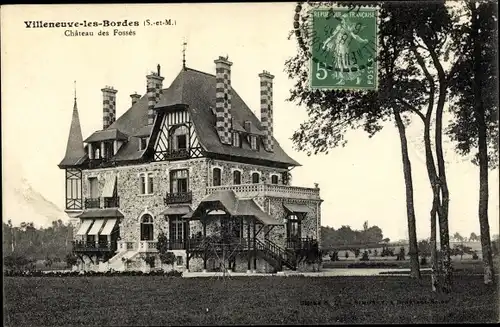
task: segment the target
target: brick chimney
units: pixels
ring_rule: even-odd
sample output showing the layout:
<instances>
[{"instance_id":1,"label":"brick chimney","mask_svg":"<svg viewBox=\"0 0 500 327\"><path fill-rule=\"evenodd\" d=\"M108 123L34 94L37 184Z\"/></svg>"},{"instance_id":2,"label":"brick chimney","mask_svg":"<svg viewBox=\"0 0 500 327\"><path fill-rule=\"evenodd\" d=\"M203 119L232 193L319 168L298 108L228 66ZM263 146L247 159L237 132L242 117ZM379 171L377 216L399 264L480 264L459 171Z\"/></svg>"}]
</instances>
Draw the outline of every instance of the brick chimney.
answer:
<instances>
[{"instance_id":1,"label":"brick chimney","mask_svg":"<svg viewBox=\"0 0 500 327\"><path fill-rule=\"evenodd\" d=\"M114 90L112 86L107 86L101 90L103 94L103 129L107 129L116 119L116 96L117 90Z\"/></svg>"},{"instance_id":2,"label":"brick chimney","mask_svg":"<svg viewBox=\"0 0 500 327\"><path fill-rule=\"evenodd\" d=\"M147 85L148 107L148 125L153 125L155 117L154 107L159 100L161 95L162 89L162 83L164 78L160 76L160 67L158 64L157 68L157 72L151 72L151 74L147 75Z\"/></svg>"},{"instance_id":3,"label":"brick chimney","mask_svg":"<svg viewBox=\"0 0 500 327\"><path fill-rule=\"evenodd\" d=\"M264 140L264 146L267 151L273 152L274 148L273 129L273 82L274 76L267 71L263 71L262 73L258 75L260 78L261 119L261 125L264 130L265 135Z\"/></svg>"},{"instance_id":4,"label":"brick chimney","mask_svg":"<svg viewBox=\"0 0 500 327\"><path fill-rule=\"evenodd\" d=\"M232 145L232 135L231 131L232 127L231 102L232 89L231 88L231 77L230 75L232 62L228 61L228 58L220 57L214 61L216 65L216 129L222 144Z\"/></svg>"},{"instance_id":5,"label":"brick chimney","mask_svg":"<svg viewBox=\"0 0 500 327\"><path fill-rule=\"evenodd\" d=\"M131 104L133 105L142 97L139 94L135 93L130 95L131 99Z\"/></svg>"}]
</instances>

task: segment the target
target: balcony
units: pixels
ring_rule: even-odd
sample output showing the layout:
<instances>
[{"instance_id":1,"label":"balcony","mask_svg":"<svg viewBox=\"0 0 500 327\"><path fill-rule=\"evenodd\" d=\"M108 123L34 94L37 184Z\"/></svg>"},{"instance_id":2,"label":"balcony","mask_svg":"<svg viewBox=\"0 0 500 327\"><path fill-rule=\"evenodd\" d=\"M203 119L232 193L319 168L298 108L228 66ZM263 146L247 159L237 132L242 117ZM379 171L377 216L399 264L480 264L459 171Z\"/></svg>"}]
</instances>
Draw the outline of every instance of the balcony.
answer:
<instances>
[{"instance_id":1,"label":"balcony","mask_svg":"<svg viewBox=\"0 0 500 327\"><path fill-rule=\"evenodd\" d=\"M310 247L316 240L312 238L295 238L291 239L287 239L285 245L287 249L305 249Z\"/></svg>"},{"instance_id":2,"label":"balcony","mask_svg":"<svg viewBox=\"0 0 500 327\"><path fill-rule=\"evenodd\" d=\"M116 250L116 244L112 242L93 242L77 241L73 241L73 251L76 252L112 252Z\"/></svg>"},{"instance_id":3,"label":"balcony","mask_svg":"<svg viewBox=\"0 0 500 327\"><path fill-rule=\"evenodd\" d=\"M184 148L182 149L175 149L163 151L157 151L155 154L155 160L159 161L172 160L185 159L189 158L189 149Z\"/></svg>"},{"instance_id":4,"label":"balcony","mask_svg":"<svg viewBox=\"0 0 500 327\"><path fill-rule=\"evenodd\" d=\"M173 193L167 193L165 198L164 199L164 204L167 205L172 204L187 203L191 203L192 201L192 191L187 191L189 192Z\"/></svg>"},{"instance_id":5,"label":"balcony","mask_svg":"<svg viewBox=\"0 0 500 327\"><path fill-rule=\"evenodd\" d=\"M104 208L119 208L119 197L113 197L111 198L104 198Z\"/></svg>"},{"instance_id":6,"label":"balcony","mask_svg":"<svg viewBox=\"0 0 500 327\"><path fill-rule=\"evenodd\" d=\"M96 208L100 208L100 198L85 198L85 208L88 209Z\"/></svg>"},{"instance_id":7,"label":"balcony","mask_svg":"<svg viewBox=\"0 0 500 327\"><path fill-rule=\"evenodd\" d=\"M320 200L320 188L309 188L275 184L241 184L239 185L228 185L207 187L207 195L211 194L218 191L233 190L238 195L251 198L258 197L263 197L267 196L272 197L277 197L299 199Z\"/></svg>"}]
</instances>

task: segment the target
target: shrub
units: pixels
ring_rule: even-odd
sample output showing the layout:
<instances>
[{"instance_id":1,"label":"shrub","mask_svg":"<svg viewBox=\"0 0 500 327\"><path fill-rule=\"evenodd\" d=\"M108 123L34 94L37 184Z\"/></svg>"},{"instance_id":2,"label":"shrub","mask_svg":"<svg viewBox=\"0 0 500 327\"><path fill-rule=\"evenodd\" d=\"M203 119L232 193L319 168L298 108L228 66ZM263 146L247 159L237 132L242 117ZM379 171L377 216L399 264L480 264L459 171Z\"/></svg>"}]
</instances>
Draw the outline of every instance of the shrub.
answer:
<instances>
[{"instance_id":1,"label":"shrub","mask_svg":"<svg viewBox=\"0 0 500 327\"><path fill-rule=\"evenodd\" d=\"M77 264L78 260L78 258L72 253L68 253L66 256L66 263L68 268L70 268Z\"/></svg>"},{"instance_id":2,"label":"shrub","mask_svg":"<svg viewBox=\"0 0 500 327\"><path fill-rule=\"evenodd\" d=\"M360 257L360 261L369 261L369 258L367 250L366 252L365 250L361 258Z\"/></svg>"},{"instance_id":3,"label":"shrub","mask_svg":"<svg viewBox=\"0 0 500 327\"><path fill-rule=\"evenodd\" d=\"M150 255L146 255L146 257L144 257L144 261L145 261L147 265L149 265L150 268L154 268L155 264L155 257Z\"/></svg>"},{"instance_id":4,"label":"shrub","mask_svg":"<svg viewBox=\"0 0 500 327\"><path fill-rule=\"evenodd\" d=\"M472 256L473 261L474 260L478 260L479 258L476 252L474 252Z\"/></svg>"},{"instance_id":5,"label":"shrub","mask_svg":"<svg viewBox=\"0 0 500 327\"><path fill-rule=\"evenodd\" d=\"M423 256L422 258L421 256L420 264L423 265L427 265L427 257Z\"/></svg>"},{"instance_id":6,"label":"shrub","mask_svg":"<svg viewBox=\"0 0 500 327\"><path fill-rule=\"evenodd\" d=\"M345 258L348 259L349 258L349 254L347 250L345 253Z\"/></svg>"}]
</instances>

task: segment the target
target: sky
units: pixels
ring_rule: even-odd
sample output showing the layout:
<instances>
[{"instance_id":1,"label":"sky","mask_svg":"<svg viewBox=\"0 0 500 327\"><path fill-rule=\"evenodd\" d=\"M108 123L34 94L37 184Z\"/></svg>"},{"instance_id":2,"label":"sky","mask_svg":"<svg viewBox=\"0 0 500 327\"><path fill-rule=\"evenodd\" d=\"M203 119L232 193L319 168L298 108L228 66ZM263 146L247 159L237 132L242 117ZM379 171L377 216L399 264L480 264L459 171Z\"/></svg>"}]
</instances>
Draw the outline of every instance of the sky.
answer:
<instances>
[{"instance_id":1,"label":"sky","mask_svg":"<svg viewBox=\"0 0 500 327\"><path fill-rule=\"evenodd\" d=\"M75 81L80 119L84 138L102 127L102 87L109 85L117 90L117 116L130 107L130 93L146 93L146 75L160 65L166 88L182 68L182 42L187 41L186 59L188 67L214 74L216 57L228 55L232 63L232 85L259 118L259 73L266 69L274 75L274 127L275 137L288 154L303 165L293 170L293 185L312 187L319 182L322 200L322 225L338 228L345 224L361 230L364 220L381 228L385 237L395 240L407 238L406 207L399 138L396 128L390 123L380 132L370 139L364 131L351 131L346 135L347 147L333 149L326 155L308 156L304 153L295 151L291 139L292 134L307 117L305 108L287 101L293 84L284 71L284 62L297 51L296 40L287 38L293 25L295 3L219 4L122 5L77 5L1 6L2 57L2 155L3 175L20 174L45 197L60 207L64 208L64 171L56 167L64 155L72 113ZM477 213L479 168L453 152L449 144L446 155L450 195L449 230L469 237L471 232L480 233ZM424 162L419 121L415 120L408 133L413 172L418 239L429 237L429 214L432 197ZM141 26L115 28L121 31L134 31L136 35L98 36L99 29L113 33L114 28L78 28L77 31L94 31L94 36L64 36L66 28L27 28L24 21L122 21L140 21ZM499 234L498 173L496 169L490 172L490 201L489 205L491 234ZM173 20L175 26L142 26L147 19L154 21Z\"/></svg>"}]
</instances>

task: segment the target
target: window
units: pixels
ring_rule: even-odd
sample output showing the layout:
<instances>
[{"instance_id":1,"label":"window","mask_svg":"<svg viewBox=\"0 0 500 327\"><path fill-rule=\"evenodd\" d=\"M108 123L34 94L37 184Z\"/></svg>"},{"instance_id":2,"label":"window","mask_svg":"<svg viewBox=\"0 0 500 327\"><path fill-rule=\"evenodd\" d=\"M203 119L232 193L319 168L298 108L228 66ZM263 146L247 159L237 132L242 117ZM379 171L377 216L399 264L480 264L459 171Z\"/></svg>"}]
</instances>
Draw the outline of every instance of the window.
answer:
<instances>
[{"instance_id":1,"label":"window","mask_svg":"<svg viewBox=\"0 0 500 327\"><path fill-rule=\"evenodd\" d=\"M141 173L139 177L140 177L140 194L146 195L155 193L154 192L154 174L152 173Z\"/></svg>"},{"instance_id":2,"label":"window","mask_svg":"<svg viewBox=\"0 0 500 327\"><path fill-rule=\"evenodd\" d=\"M141 174L140 179L140 193L142 194L146 194L146 176L143 174Z\"/></svg>"},{"instance_id":3,"label":"window","mask_svg":"<svg viewBox=\"0 0 500 327\"><path fill-rule=\"evenodd\" d=\"M241 143L240 134L237 132L233 132L233 146L237 147L241 147Z\"/></svg>"},{"instance_id":4,"label":"window","mask_svg":"<svg viewBox=\"0 0 500 327\"><path fill-rule=\"evenodd\" d=\"M174 126L170 131L171 136L170 139L171 145L170 143L171 150L186 150L188 147L188 140L189 130L187 126L183 125L177 125L179 126Z\"/></svg>"},{"instance_id":5,"label":"window","mask_svg":"<svg viewBox=\"0 0 500 327\"><path fill-rule=\"evenodd\" d=\"M236 185L240 185L241 183L241 172L237 170L236 169L233 173L233 184Z\"/></svg>"},{"instance_id":6,"label":"window","mask_svg":"<svg viewBox=\"0 0 500 327\"><path fill-rule=\"evenodd\" d=\"M90 198L97 198L99 197L99 193L98 192L99 186L97 177L89 177L89 188Z\"/></svg>"},{"instance_id":7,"label":"window","mask_svg":"<svg viewBox=\"0 0 500 327\"><path fill-rule=\"evenodd\" d=\"M96 159L101 159L101 154L100 147L98 143L94 143L92 148L93 152L93 158Z\"/></svg>"},{"instance_id":8,"label":"window","mask_svg":"<svg viewBox=\"0 0 500 327\"><path fill-rule=\"evenodd\" d=\"M249 138L249 142L252 150L258 150L257 138L258 137L254 135L250 135Z\"/></svg>"},{"instance_id":9,"label":"window","mask_svg":"<svg viewBox=\"0 0 500 327\"><path fill-rule=\"evenodd\" d=\"M148 140L149 142L149 137L141 137L140 139L139 146L139 150L145 150L147 148Z\"/></svg>"},{"instance_id":10,"label":"window","mask_svg":"<svg viewBox=\"0 0 500 327\"><path fill-rule=\"evenodd\" d=\"M170 193L187 193L188 191L188 172L187 168L182 170L175 170L170 172Z\"/></svg>"},{"instance_id":11,"label":"window","mask_svg":"<svg viewBox=\"0 0 500 327\"><path fill-rule=\"evenodd\" d=\"M181 243L184 239L186 235L185 234L185 227L186 229L185 223L180 216L170 216L169 225L170 223L169 230L169 234L171 242L176 243Z\"/></svg>"},{"instance_id":12,"label":"window","mask_svg":"<svg viewBox=\"0 0 500 327\"><path fill-rule=\"evenodd\" d=\"M104 153L102 153L103 158L105 159L109 159L114 156L113 149L113 142L104 142Z\"/></svg>"},{"instance_id":13,"label":"window","mask_svg":"<svg viewBox=\"0 0 500 327\"><path fill-rule=\"evenodd\" d=\"M146 214L142 216L141 221L140 240L145 241L149 241L153 240L154 231L153 222L153 218L150 214Z\"/></svg>"},{"instance_id":14,"label":"window","mask_svg":"<svg viewBox=\"0 0 500 327\"><path fill-rule=\"evenodd\" d=\"M274 184L278 184L278 176L276 175L271 175L271 183Z\"/></svg>"},{"instance_id":15,"label":"window","mask_svg":"<svg viewBox=\"0 0 500 327\"><path fill-rule=\"evenodd\" d=\"M148 193L151 194L154 192L153 181L153 173L148 173Z\"/></svg>"},{"instance_id":16,"label":"window","mask_svg":"<svg viewBox=\"0 0 500 327\"><path fill-rule=\"evenodd\" d=\"M300 227L300 222L299 218L295 215L291 215L287 217L287 239L290 240L297 238L300 238L300 232L301 234Z\"/></svg>"},{"instance_id":17,"label":"window","mask_svg":"<svg viewBox=\"0 0 500 327\"><path fill-rule=\"evenodd\" d=\"M260 178L260 174L256 172L255 172L253 173L252 174L252 183L259 183Z\"/></svg>"},{"instance_id":18,"label":"window","mask_svg":"<svg viewBox=\"0 0 500 327\"><path fill-rule=\"evenodd\" d=\"M221 184L221 169L219 168L214 168L213 171L213 186L220 186Z\"/></svg>"},{"instance_id":19,"label":"window","mask_svg":"<svg viewBox=\"0 0 500 327\"><path fill-rule=\"evenodd\" d=\"M181 256L177 256L176 259L177 266L182 266L183 264L183 257Z\"/></svg>"}]
</instances>

